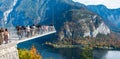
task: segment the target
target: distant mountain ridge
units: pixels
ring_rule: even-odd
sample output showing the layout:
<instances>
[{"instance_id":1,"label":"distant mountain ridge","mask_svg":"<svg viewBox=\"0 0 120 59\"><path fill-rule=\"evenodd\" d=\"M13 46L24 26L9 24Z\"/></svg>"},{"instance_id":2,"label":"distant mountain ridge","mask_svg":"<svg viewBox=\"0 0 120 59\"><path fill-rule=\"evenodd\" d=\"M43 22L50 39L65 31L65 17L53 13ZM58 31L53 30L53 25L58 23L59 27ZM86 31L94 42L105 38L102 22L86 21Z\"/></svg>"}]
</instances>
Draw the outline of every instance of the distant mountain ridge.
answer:
<instances>
[{"instance_id":1,"label":"distant mountain ridge","mask_svg":"<svg viewBox=\"0 0 120 59\"><path fill-rule=\"evenodd\" d=\"M118 32L120 32L120 8L118 9L109 9L107 8L103 5L96 5L98 6L93 5L89 5L88 7L87 5L88 10L89 10L101 16L106 24L108 25L111 30Z\"/></svg>"}]
</instances>

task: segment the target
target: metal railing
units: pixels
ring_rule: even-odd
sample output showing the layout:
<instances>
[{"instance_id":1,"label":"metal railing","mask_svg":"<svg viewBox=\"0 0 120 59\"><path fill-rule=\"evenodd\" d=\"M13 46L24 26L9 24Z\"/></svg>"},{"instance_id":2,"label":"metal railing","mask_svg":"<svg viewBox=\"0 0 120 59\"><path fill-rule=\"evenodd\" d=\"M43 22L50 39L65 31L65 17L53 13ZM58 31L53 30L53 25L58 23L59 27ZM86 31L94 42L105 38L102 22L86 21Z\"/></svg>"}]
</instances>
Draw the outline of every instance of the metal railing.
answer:
<instances>
[{"instance_id":1,"label":"metal railing","mask_svg":"<svg viewBox=\"0 0 120 59\"><path fill-rule=\"evenodd\" d=\"M10 36L9 39L18 39L18 40L31 37L38 35L42 35L46 33L53 32L51 31L56 31L54 27L55 26L48 26L44 28L37 28L31 29L21 30L17 31L16 29L13 31L8 31L10 32Z\"/></svg>"}]
</instances>

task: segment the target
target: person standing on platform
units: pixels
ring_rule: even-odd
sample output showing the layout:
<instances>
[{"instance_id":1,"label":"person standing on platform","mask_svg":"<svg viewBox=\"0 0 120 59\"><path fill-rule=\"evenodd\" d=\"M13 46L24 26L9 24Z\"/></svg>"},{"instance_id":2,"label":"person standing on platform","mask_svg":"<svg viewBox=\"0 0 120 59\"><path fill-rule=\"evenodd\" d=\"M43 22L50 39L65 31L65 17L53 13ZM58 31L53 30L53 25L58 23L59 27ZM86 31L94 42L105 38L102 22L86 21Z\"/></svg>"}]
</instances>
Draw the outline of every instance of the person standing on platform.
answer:
<instances>
[{"instance_id":1,"label":"person standing on platform","mask_svg":"<svg viewBox=\"0 0 120 59\"><path fill-rule=\"evenodd\" d=\"M6 45L8 43L9 33L7 29L5 29L4 32L4 39Z\"/></svg>"},{"instance_id":2,"label":"person standing on platform","mask_svg":"<svg viewBox=\"0 0 120 59\"><path fill-rule=\"evenodd\" d=\"M30 26L27 26L26 29L27 33L27 37L30 37L31 33L30 34L31 29Z\"/></svg>"},{"instance_id":3,"label":"person standing on platform","mask_svg":"<svg viewBox=\"0 0 120 59\"><path fill-rule=\"evenodd\" d=\"M4 38L4 31L3 33L2 29L0 29L0 45L3 44Z\"/></svg>"}]
</instances>

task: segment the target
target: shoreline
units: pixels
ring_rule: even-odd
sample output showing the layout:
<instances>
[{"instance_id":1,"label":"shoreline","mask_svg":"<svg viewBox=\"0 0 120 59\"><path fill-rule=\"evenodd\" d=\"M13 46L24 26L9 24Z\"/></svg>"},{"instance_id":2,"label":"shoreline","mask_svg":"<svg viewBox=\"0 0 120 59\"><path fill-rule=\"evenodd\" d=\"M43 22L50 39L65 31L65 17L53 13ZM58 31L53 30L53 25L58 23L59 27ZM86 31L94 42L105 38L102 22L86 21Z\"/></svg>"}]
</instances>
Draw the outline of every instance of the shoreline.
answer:
<instances>
[{"instance_id":1,"label":"shoreline","mask_svg":"<svg viewBox=\"0 0 120 59\"><path fill-rule=\"evenodd\" d=\"M46 45L53 48L71 48L82 47L81 45L62 45L54 44L49 42L44 44Z\"/></svg>"},{"instance_id":2,"label":"shoreline","mask_svg":"<svg viewBox=\"0 0 120 59\"><path fill-rule=\"evenodd\" d=\"M53 48L77 48L86 49L86 48L91 50L95 49L99 49L103 50L101 49L106 50L120 50L120 48L116 47L105 47L107 46L99 47L87 47L84 45L60 45L49 42L46 42L45 45Z\"/></svg>"}]
</instances>

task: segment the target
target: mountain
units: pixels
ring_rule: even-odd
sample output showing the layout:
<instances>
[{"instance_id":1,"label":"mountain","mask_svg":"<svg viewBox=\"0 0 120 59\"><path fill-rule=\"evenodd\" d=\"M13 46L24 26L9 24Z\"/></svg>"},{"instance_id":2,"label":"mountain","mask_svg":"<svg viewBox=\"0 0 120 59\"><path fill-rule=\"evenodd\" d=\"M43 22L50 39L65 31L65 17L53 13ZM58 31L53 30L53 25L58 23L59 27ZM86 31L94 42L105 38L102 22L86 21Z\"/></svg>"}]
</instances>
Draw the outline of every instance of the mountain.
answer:
<instances>
[{"instance_id":1,"label":"mountain","mask_svg":"<svg viewBox=\"0 0 120 59\"><path fill-rule=\"evenodd\" d=\"M107 7L109 9L116 9L120 8L120 4L119 6L120 1L118 0L74 0L72 1L77 2L87 5L103 5Z\"/></svg>"},{"instance_id":2,"label":"mountain","mask_svg":"<svg viewBox=\"0 0 120 59\"><path fill-rule=\"evenodd\" d=\"M116 0L110 0L112 1L106 0L90 0L92 1L88 0L72 0L75 2L82 3L80 4L85 4L89 10L97 14L103 18L104 22L108 25L110 29L116 32L120 32L120 24L119 26L120 20L120 4L119 6L120 1Z\"/></svg>"},{"instance_id":3,"label":"mountain","mask_svg":"<svg viewBox=\"0 0 120 59\"><path fill-rule=\"evenodd\" d=\"M105 14L107 16L102 15L102 13L104 14L104 12L101 12L102 10L102 6L98 14L96 10L100 7L95 7L96 9L94 10L94 6L86 6L83 4L75 2L71 0L8 0L10 1L1 0L0 3L0 19L0 23L1 21L0 26L4 27L3 26L7 27L12 26L23 25L25 26L35 24L43 24L48 25L52 23L55 27L59 35L59 32L60 34L62 30L67 38L66 33L69 35L73 35L73 33L70 31L74 31L75 36L76 35L82 36L84 37L88 36L95 37L98 35L96 34L104 34L106 35L110 33L110 29L115 29L118 27L115 27L112 25L113 23L105 18L106 16L107 18L108 14ZM70 27L68 26L71 26L70 23L74 24L74 27ZM119 15L117 12L114 14ZM75 29L77 30L72 30L71 28ZM65 28L64 28L66 25L67 27ZM77 17L72 17L75 16ZM100 12L101 14L99 14ZM106 11L106 8L105 9ZM109 11L108 12L109 14ZM110 23L107 23L108 22ZM112 26L114 27L111 27Z\"/></svg>"},{"instance_id":4,"label":"mountain","mask_svg":"<svg viewBox=\"0 0 120 59\"><path fill-rule=\"evenodd\" d=\"M2 21L1 20L1 25L2 27L5 22L6 26L10 26L7 24L11 24L15 26L18 25L30 25L34 23L43 23L43 22L47 23L51 23L53 16L50 14L54 14L53 13L53 10L57 10L54 12L55 14L53 15L57 14L58 16L60 12L67 10L71 7L66 4L73 3L71 0L61 0L63 1L59 0L44 0L46 1L40 0L27 0L29 1L25 0L19 0L21 1L17 0L12 0L6 1L2 0L0 5L0 11L2 15L1 17L0 17ZM8 4L9 3L11 4Z\"/></svg>"}]
</instances>

